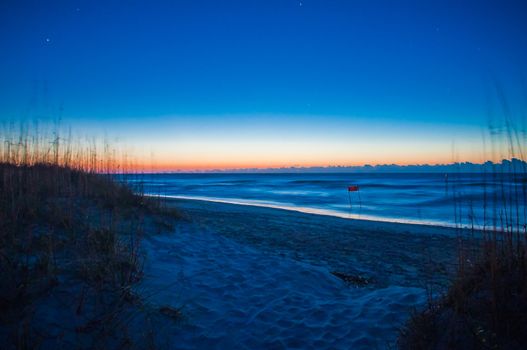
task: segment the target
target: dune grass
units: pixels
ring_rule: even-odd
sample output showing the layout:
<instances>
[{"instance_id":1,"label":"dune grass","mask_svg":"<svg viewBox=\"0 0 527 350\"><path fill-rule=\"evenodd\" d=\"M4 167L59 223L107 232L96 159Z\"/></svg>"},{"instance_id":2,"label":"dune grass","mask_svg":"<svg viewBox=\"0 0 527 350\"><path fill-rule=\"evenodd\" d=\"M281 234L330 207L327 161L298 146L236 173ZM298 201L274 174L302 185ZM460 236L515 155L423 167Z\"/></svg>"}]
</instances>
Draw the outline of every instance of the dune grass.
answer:
<instances>
[{"instance_id":1,"label":"dune grass","mask_svg":"<svg viewBox=\"0 0 527 350\"><path fill-rule=\"evenodd\" d=\"M525 135L513 121L503 99L505 117L503 128L497 132L491 129L491 137L496 137L491 145L493 152L498 152L501 146L512 161L508 163L508 168L501 167L484 175L483 212L482 217L475 218L471 209L472 203L456 202L456 218L460 221L464 212L472 223L477 222L482 228L468 230L472 239L474 235L481 237L480 242L473 251L465 245L466 239L461 232L468 232L460 230L457 274L446 294L430 302L425 310L414 314L402 331L398 343L400 349L522 349L527 343L527 170L524 156L525 144Z\"/></svg>"},{"instance_id":2,"label":"dune grass","mask_svg":"<svg viewBox=\"0 0 527 350\"><path fill-rule=\"evenodd\" d=\"M119 169L115 154L106 143L102 145L103 155L98 156L99 145L90 142L85 145L60 138L57 132L46 134L28 130L24 125L17 130L11 128L0 135L0 289L0 338L5 340L1 348L22 349L44 347L102 348L124 346L130 347L138 338L126 330L134 307L140 304L140 297L133 292L133 285L141 279L144 257L141 248L141 240L146 233L170 229L178 215L174 210L165 208L158 199L148 197L115 180L114 173Z\"/></svg>"}]
</instances>

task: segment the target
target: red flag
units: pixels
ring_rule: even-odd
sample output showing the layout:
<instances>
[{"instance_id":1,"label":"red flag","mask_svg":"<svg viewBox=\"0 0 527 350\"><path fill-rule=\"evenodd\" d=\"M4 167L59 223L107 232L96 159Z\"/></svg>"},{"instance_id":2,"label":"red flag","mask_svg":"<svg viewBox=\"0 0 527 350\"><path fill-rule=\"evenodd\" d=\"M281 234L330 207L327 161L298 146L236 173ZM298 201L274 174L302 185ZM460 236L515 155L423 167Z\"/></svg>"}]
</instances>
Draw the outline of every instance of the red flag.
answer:
<instances>
[{"instance_id":1,"label":"red flag","mask_svg":"<svg viewBox=\"0 0 527 350\"><path fill-rule=\"evenodd\" d=\"M357 186L349 186L348 189L349 192L359 191L359 187Z\"/></svg>"}]
</instances>

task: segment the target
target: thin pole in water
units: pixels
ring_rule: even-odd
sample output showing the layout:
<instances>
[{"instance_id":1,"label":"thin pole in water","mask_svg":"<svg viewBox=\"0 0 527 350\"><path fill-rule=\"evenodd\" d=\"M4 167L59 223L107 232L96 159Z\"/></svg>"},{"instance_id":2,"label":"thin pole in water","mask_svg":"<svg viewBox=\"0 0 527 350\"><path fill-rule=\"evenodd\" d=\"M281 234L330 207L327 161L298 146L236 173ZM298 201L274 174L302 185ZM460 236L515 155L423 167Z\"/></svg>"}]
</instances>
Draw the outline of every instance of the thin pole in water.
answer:
<instances>
[{"instance_id":1,"label":"thin pole in water","mask_svg":"<svg viewBox=\"0 0 527 350\"><path fill-rule=\"evenodd\" d=\"M349 213L351 217L352 206L351 197L351 193L349 192L359 192L357 193L359 201L359 205L360 211L362 207L362 203L360 194L359 190L359 186L355 185L351 185L353 186L348 186L348 196L350 208L350 212ZM359 214L360 216L360 212L359 210Z\"/></svg>"},{"instance_id":2,"label":"thin pole in water","mask_svg":"<svg viewBox=\"0 0 527 350\"><path fill-rule=\"evenodd\" d=\"M348 190L349 207L349 215L351 218L352 210L351 194L351 193L352 192Z\"/></svg>"}]
</instances>

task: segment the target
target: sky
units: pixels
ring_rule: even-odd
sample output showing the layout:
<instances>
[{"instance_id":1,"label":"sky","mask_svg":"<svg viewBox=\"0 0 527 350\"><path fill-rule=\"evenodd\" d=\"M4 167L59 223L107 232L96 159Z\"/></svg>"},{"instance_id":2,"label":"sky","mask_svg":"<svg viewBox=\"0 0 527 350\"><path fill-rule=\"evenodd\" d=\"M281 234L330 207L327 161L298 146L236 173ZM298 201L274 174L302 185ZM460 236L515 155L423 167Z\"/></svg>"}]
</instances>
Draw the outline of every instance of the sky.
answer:
<instances>
[{"instance_id":1,"label":"sky","mask_svg":"<svg viewBox=\"0 0 527 350\"><path fill-rule=\"evenodd\" d=\"M384 164L448 163L454 161L484 161L490 156L482 150L482 137L504 112L498 96L503 94L511 114L524 121L527 99L527 1L384 1L278 0L210 1L200 0L150 1L4 1L0 3L0 121L58 120L78 134L97 135L125 145L145 164L156 170L198 170L231 168Z\"/></svg>"}]
</instances>

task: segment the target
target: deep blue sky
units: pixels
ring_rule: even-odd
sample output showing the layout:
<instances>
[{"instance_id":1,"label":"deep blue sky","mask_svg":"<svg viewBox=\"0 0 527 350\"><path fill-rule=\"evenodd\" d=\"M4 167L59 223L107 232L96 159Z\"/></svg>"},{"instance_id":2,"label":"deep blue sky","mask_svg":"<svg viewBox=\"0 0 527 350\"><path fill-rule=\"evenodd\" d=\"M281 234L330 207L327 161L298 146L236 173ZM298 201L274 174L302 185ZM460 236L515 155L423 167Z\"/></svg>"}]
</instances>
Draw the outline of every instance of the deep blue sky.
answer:
<instances>
[{"instance_id":1,"label":"deep blue sky","mask_svg":"<svg viewBox=\"0 0 527 350\"><path fill-rule=\"evenodd\" d=\"M527 90L524 77L527 58L527 1L321 1L308 0L187 1L2 1L0 8L0 117L4 120L56 115L62 107L63 120L88 130L102 130L161 152L164 163L173 156L165 150L169 146L181 148L200 143L202 153L207 153L206 141L223 145L226 151L214 156L232 158L225 165L260 156L266 143L289 137L302 145L319 141L328 151L312 158L300 154L291 146L290 160L271 161L272 153L262 165L308 164L361 163L364 157L335 156L326 140L339 140L333 149L345 147L354 155L368 146L367 142L346 145L346 137L353 138L359 124L361 136L377 129L368 138L385 141L384 147L413 138L425 142L422 146L431 153L429 162L440 161L455 137L470 138L486 123L494 95L494 81L500 81L514 110L525 110ZM419 144L405 145L394 157L395 161L403 163L426 158L426 154L410 155L406 162L403 155ZM379 152L371 155L373 163L384 161ZM233 152L239 148L250 150L244 155ZM437 138L435 146L425 141ZM393 133L400 133L404 139L398 140ZM199 166L213 165L209 159ZM184 164L182 156L172 155Z\"/></svg>"}]
</instances>

